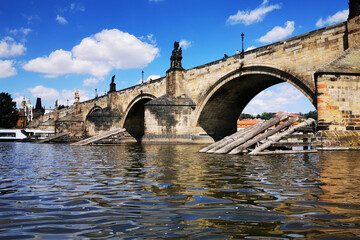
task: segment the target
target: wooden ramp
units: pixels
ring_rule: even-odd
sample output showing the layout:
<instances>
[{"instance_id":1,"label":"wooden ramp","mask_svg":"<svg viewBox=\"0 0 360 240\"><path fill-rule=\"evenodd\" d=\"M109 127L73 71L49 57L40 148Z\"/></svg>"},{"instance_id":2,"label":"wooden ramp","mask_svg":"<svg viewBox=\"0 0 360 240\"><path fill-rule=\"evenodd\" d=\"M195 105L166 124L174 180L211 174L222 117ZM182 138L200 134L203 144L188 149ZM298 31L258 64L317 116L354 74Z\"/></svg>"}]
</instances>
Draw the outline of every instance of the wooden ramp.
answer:
<instances>
[{"instance_id":1,"label":"wooden ramp","mask_svg":"<svg viewBox=\"0 0 360 240\"><path fill-rule=\"evenodd\" d=\"M79 141L71 144L71 145L78 146L82 146L91 144L96 142L113 136L126 131L125 129L116 129L114 130L108 131L104 133Z\"/></svg>"},{"instance_id":2,"label":"wooden ramp","mask_svg":"<svg viewBox=\"0 0 360 240\"><path fill-rule=\"evenodd\" d=\"M64 133L56 134L56 135L48 137L44 139L37 141L39 143L44 143L52 141L58 139L68 136L70 133L71 132L66 132Z\"/></svg>"},{"instance_id":3,"label":"wooden ramp","mask_svg":"<svg viewBox=\"0 0 360 240\"><path fill-rule=\"evenodd\" d=\"M249 155L260 155L269 154L315 152L315 135L310 132L314 129L310 127L316 125L315 120L309 119L293 127L291 127L294 123L298 121L298 117L291 117L285 112L266 121L260 122L248 128L240 130L232 135L227 137L200 150L199 152L206 153L229 154L239 154L251 151ZM291 139L295 139L292 142Z\"/></svg>"}]
</instances>

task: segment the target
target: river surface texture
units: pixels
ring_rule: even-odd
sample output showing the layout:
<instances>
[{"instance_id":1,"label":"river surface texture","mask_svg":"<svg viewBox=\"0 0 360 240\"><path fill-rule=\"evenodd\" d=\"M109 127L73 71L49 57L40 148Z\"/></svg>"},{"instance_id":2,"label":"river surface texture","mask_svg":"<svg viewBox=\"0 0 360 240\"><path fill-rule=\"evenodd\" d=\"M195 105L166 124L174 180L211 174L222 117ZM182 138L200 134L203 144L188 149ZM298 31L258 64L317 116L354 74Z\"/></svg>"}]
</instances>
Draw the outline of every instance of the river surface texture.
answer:
<instances>
[{"instance_id":1,"label":"river surface texture","mask_svg":"<svg viewBox=\"0 0 360 240\"><path fill-rule=\"evenodd\" d=\"M58 144L0 143L0 239L190 239L360 239L360 152L321 152L314 154L306 154L266 156L255 157L199 154L200 145L145 145L91 146L82 147Z\"/></svg>"}]
</instances>

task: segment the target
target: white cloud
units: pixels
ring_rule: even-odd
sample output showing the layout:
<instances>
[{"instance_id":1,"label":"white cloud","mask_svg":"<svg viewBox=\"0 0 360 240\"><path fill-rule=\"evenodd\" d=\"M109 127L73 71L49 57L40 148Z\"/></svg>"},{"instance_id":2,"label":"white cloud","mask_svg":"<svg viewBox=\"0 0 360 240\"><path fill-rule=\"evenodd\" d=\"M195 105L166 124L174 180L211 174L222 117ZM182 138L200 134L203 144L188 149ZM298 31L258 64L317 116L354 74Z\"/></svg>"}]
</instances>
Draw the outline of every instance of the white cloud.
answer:
<instances>
[{"instance_id":1,"label":"white cloud","mask_svg":"<svg viewBox=\"0 0 360 240\"><path fill-rule=\"evenodd\" d=\"M181 40L179 44L180 46L181 47L185 50L191 47L191 45L192 45L190 41L185 40Z\"/></svg>"},{"instance_id":2,"label":"white cloud","mask_svg":"<svg viewBox=\"0 0 360 240\"><path fill-rule=\"evenodd\" d=\"M30 28L26 28L22 27L18 29L13 29L8 32L14 35L23 34L25 36L29 34L32 30Z\"/></svg>"},{"instance_id":3,"label":"white cloud","mask_svg":"<svg viewBox=\"0 0 360 240\"><path fill-rule=\"evenodd\" d=\"M330 25L341 22L346 21L349 13L349 10L342 10L344 11L339 11L335 14L326 18L326 20L323 20L323 18L321 18L317 21L316 26L319 27L323 27L327 25Z\"/></svg>"},{"instance_id":4,"label":"white cloud","mask_svg":"<svg viewBox=\"0 0 360 240\"><path fill-rule=\"evenodd\" d=\"M57 15L56 20L59 24L67 24L68 22L65 18L59 15Z\"/></svg>"},{"instance_id":5,"label":"white cloud","mask_svg":"<svg viewBox=\"0 0 360 240\"><path fill-rule=\"evenodd\" d=\"M21 97L17 97L12 100L15 102L16 102L17 107L21 107L22 102L24 98L24 96L19 96Z\"/></svg>"},{"instance_id":6,"label":"white cloud","mask_svg":"<svg viewBox=\"0 0 360 240\"><path fill-rule=\"evenodd\" d=\"M71 106L74 102L75 97L75 93L76 89L71 90L65 89L63 89L58 99L57 99L59 104L67 106L67 102ZM90 99L89 92L85 90L79 89L79 94L80 102L89 100Z\"/></svg>"},{"instance_id":7,"label":"white cloud","mask_svg":"<svg viewBox=\"0 0 360 240\"><path fill-rule=\"evenodd\" d=\"M84 12L85 10L85 6L80 3L71 3L70 6L70 10L71 12L75 12L79 11Z\"/></svg>"},{"instance_id":8,"label":"white cloud","mask_svg":"<svg viewBox=\"0 0 360 240\"><path fill-rule=\"evenodd\" d=\"M90 74L96 76L102 76L107 74L112 68L105 63L93 61L83 60L78 58L74 58L72 52L61 50L57 50L51 53L48 57L40 57L32 60L25 64L23 68L28 71L32 71L36 72L45 73L47 77L54 77L60 75L71 73L84 74Z\"/></svg>"},{"instance_id":9,"label":"white cloud","mask_svg":"<svg viewBox=\"0 0 360 240\"><path fill-rule=\"evenodd\" d=\"M51 88L47 88L41 85L39 85L33 88L28 88L28 90L32 95L34 98L41 97L43 101L44 100L55 100L59 98L60 96L59 92L55 89Z\"/></svg>"},{"instance_id":10,"label":"white cloud","mask_svg":"<svg viewBox=\"0 0 360 240\"><path fill-rule=\"evenodd\" d=\"M0 42L0 57L16 57L21 55L26 51L26 47L22 44L18 43L15 42L13 38L9 37L4 37Z\"/></svg>"},{"instance_id":11,"label":"white cloud","mask_svg":"<svg viewBox=\"0 0 360 240\"><path fill-rule=\"evenodd\" d=\"M284 83L263 91L256 96L252 100L246 107L243 112L252 114L266 112L292 111L290 109L295 109L300 102L303 101L307 102L305 95L292 85L288 83Z\"/></svg>"},{"instance_id":12,"label":"white cloud","mask_svg":"<svg viewBox=\"0 0 360 240\"><path fill-rule=\"evenodd\" d=\"M28 91L32 94L33 98L41 97L41 98L44 104L46 102L51 105L57 100L59 105L63 105L67 106L67 104L72 105L74 102L75 93L76 89L71 90L65 89L64 89L60 92L53 88L48 88L41 85L39 85L32 88L28 88ZM79 89L79 93L80 101L85 101L90 99L89 93L88 91ZM22 101L22 96L21 99Z\"/></svg>"},{"instance_id":13,"label":"white cloud","mask_svg":"<svg viewBox=\"0 0 360 240\"><path fill-rule=\"evenodd\" d=\"M148 35L147 36L148 41L149 40L151 44L156 44L156 38L154 38L154 34L150 34Z\"/></svg>"},{"instance_id":14,"label":"white cloud","mask_svg":"<svg viewBox=\"0 0 360 240\"><path fill-rule=\"evenodd\" d=\"M146 81L149 82L153 80L155 80L161 78L161 76L159 75L150 75L147 79Z\"/></svg>"},{"instance_id":15,"label":"white cloud","mask_svg":"<svg viewBox=\"0 0 360 240\"><path fill-rule=\"evenodd\" d=\"M143 83L148 82L155 80L159 78L161 78L161 76L159 75L151 75L149 76L144 80L140 79L139 79L137 83L138 84L142 84L143 82L143 81L145 82ZM127 82L120 82L124 84Z\"/></svg>"},{"instance_id":16,"label":"white cloud","mask_svg":"<svg viewBox=\"0 0 360 240\"><path fill-rule=\"evenodd\" d=\"M26 20L27 18L27 23L29 24L33 24L35 22L40 22L41 20L41 18L36 14L33 15L25 16Z\"/></svg>"},{"instance_id":17,"label":"white cloud","mask_svg":"<svg viewBox=\"0 0 360 240\"><path fill-rule=\"evenodd\" d=\"M0 59L0 78L5 78L13 76L17 74L16 70L13 65L14 63L13 61L9 60L4 60L4 61Z\"/></svg>"},{"instance_id":18,"label":"white cloud","mask_svg":"<svg viewBox=\"0 0 360 240\"><path fill-rule=\"evenodd\" d=\"M258 40L261 42L265 43L269 43L273 42L278 41L287 37L291 35L295 29L295 22L293 21L288 21L284 24L287 26L283 27L277 26L275 27L264 36L263 36Z\"/></svg>"},{"instance_id":19,"label":"white cloud","mask_svg":"<svg viewBox=\"0 0 360 240\"><path fill-rule=\"evenodd\" d=\"M106 75L113 69L121 69L142 68L146 66L156 58L159 53L159 49L152 45L141 41L133 35L123 32L117 29L105 30L90 37L83 39L80 44L76 46L70 51L66 51L61 49L53 52L47 57L40 57L32 60L23 66L24 70L38 72L53 75L72 74L89 74L98 77L102 77Z\"/></svg>"},{"instance_id":20,"label":"white cloud","mask_svg":"<svg viewBox=\"0 0 360 240\"><path fill-rule=\"evenodd\" d=\"M268 0L264 0L262 4L257 8L253 10L249 10L243 11L239 10L237 14L231 16L227 19L227 23L231 25L235 25L241 23L245 25L250 25L254 23L260 22L265 18L266 14L274 10L282 8L280 4L270 5L268 5Z\"/></svg>"},{"instance_id":21,"label":"white cloud","mask_svg":"<svg viewBox=\"0 0 360 240\"><path fill-rule=\"evenodd\" d=\"M245 50L246 51L244 52L249 51L257 48L255 46L251 46L249 47Z\"/></svg>"},{"instance_id":22,"label":"white cloud","mask_svg":"<svg viewBox=\"0 0 360 240\"><path fill-rule=\"evenodd\" d=\"M94 86L98 84L98 83L103 80L101 80L98 78L88 78L83 81L83 86Z\"/></svg>"}]
</instances>

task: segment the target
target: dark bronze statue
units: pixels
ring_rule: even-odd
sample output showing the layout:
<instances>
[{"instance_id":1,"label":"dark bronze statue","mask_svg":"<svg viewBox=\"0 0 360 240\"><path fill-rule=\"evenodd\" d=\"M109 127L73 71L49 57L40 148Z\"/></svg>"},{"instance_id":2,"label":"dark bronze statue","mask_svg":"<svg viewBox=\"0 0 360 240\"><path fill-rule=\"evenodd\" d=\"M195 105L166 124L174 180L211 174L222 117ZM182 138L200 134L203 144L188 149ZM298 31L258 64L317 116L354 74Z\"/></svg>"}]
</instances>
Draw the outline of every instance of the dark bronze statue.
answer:
<instances>
[{"instance_id":1,"label":"dark bronze statue","mask_svg":"<svg viewBox=\"0 0 360 240\"><path fill-rule=\"evenodd\" d=\"M360 0L349 0L349 15L348 19L352 19L353 18L360 15Z\"/></svg>"},{"instance_id":2,"label":"dark bronze statue","mask_svg":"<svg viewBox=\"0 0 360 240\"><path fill-rule=\"evenodd\" d=\"M115 92L116 90L116 84L114 83L115 77L115 75L113 75L110 85L110 91L108 92Z\"/></svg>"},{"instance_id":3,"label":"dark bronze statue","mask_svg":"<svg viewBox=\"0 0 360 240\"><path fill-rule=\"evenodd\" d=\"M175 41L174 44L174 50L172 51L172 55L170 59L171 61L171 65L170 70L183 70L181 61L182 59L182 50L180 46L179 42Z\"/></svg>"}]
</instances>

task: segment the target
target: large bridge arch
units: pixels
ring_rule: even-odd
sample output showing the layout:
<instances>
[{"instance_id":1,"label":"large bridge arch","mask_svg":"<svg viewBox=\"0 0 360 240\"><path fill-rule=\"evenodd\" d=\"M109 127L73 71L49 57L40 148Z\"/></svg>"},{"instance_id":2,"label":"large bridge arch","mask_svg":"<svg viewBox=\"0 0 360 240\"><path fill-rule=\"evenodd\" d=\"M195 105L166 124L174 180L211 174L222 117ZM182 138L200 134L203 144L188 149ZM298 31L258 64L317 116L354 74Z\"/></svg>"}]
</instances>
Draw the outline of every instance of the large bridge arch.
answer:
<instances>
[{"instance_id":1,"label":"large bridge arch","mask_svg":"<svg viewBox=\"0 0 360 240\"><path fill-rule=\"evenodd\" d=\"M130 102L125 111L122 119L120 123L121 128L125 128L128 133L139 142L140 142L142 137L143 137L145 131L144 120L144 111L145 113L144 104L156 98L153 94L142 93L136 97Z\"/></svg>"},{"instance_id":2,"label":"large bridge arch","mask_svg":"<svg viewBox=\"0 0 360 240\"><path fill-rule=\"evenodd\" d=\"M267 88L280 83L287 82L293 85L305 95L313 104L316 109L316 92L315 87L311 88L304 84L304 81L285 71L275 67L269 66L247 66L234 71L224 76L214 83L203 95L195 111L195 123L199 126L216 141L235 132L236 130L236 121L243 110L250 101L259 93Z\"/></svg>"}]
</instances>

